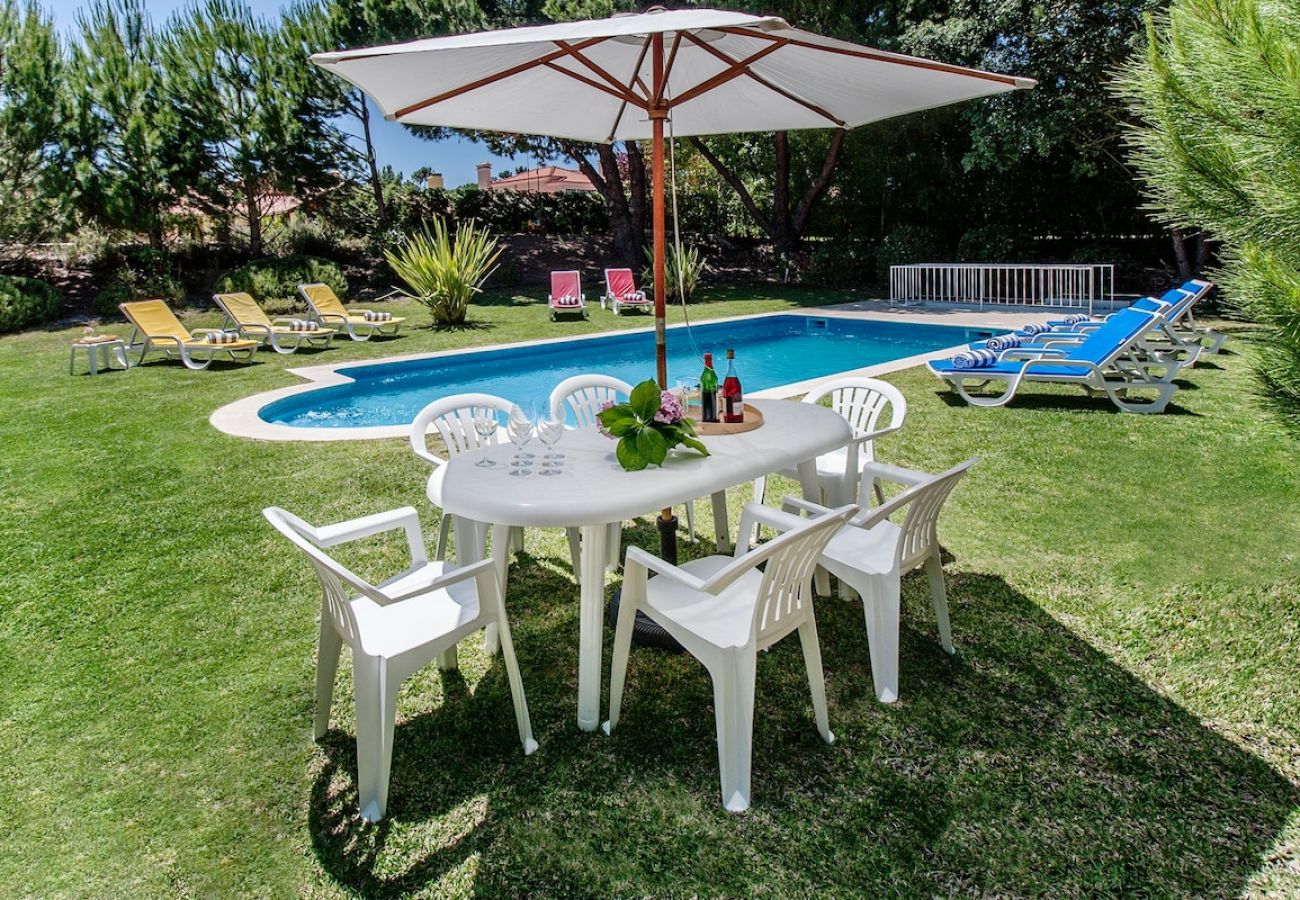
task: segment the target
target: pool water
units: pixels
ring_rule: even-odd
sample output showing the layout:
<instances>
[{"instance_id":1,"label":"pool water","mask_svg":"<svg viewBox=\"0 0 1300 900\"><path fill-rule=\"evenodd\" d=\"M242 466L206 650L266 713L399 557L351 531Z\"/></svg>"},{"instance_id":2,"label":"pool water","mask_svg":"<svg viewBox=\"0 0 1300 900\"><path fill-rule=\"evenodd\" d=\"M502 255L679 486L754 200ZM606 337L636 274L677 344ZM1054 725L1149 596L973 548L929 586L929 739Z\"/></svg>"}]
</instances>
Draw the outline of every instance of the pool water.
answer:
<instances>
[{"instance_id":1,"label":"pool water","mask_svg":"<svg viewBox=\"0 0 1300 900\"><path fill-rule=\"evenodd\" d=\"M258 412L263 421L290 426L324 428L408 425L425 405L441 397L470 391L494 394L539 411L546 408L552 388L566 377L587 373L609 374L633 384L655 377L654 332L637 332L519 347L459 353L439 357L352 366L337 370L353 382L308 391L268 404ZM697 378L703 366L701 354L712 351L719 378L725 377L727 348L735 348L737 372L747 393L953 347L993 335L987 330L788 314L695 325L688 330L676 326L667 332L669 384L680 378Z\"/></svg>"}]
</instances>

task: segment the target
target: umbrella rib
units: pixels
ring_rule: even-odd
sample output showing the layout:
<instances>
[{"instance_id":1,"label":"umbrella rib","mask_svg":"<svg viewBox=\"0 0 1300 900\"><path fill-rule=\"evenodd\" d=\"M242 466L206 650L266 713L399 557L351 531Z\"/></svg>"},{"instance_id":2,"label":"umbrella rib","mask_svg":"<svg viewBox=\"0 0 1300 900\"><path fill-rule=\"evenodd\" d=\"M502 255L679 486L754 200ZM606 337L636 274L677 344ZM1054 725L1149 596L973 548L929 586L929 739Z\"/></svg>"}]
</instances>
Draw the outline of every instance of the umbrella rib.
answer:
<instances>
[{"instance_id":1,"label":"umbrella rib","mask_svg":"<svg viewBox=\"0 0 1300 900\"><path fill-rule=\"evenodd\" d=\"M628 101L642 107L646 106L649 98L642 98L629 89L621 82L600 66L589 59L567 42L562 40L557 40L553 42L567 55L571 56L600 77L614 90L619 92L620 96L625 96Z\"/></svg>"},{"instance_id":2,"label":"umbrella rib","mask_svg":"<svg viewBox=\"0 0 1300 900\"><path fill-rule=\"evenodd\" d=\"M648 35L644 41L628 84L628 90L631 91L631 84L640 84L644 91L645 87L641 81L639 73L651 43L651 39ZM624 100L619 106L614 120L607 138L607 143L612 143L626 109L628 101ZM646 94L650 94L647 89Z\"/></svg>"},{"instance_id":3,"label":"umbrella rib","mask_svg":"<svg viewBox=\"0 0 1300 900\"><path fill-rule=\"evenodd\" d=\"M665 66L661 84L658 91L653 98L653 105L657 106L661 104L663 100L663 94L668 84L677 53L684 33L679 31L675 34Z\"/></svg>"},{"instance_id":4,"label":"umbrella rib","mask_svg":"<svg viewBox=\"0 0 1300 900\"><path fill-rule=\"evenodd\" d=\"M706 43L688 32L685 36L698 46L704 47L712 53L728 61L729 68L709 78L673 98L673 106L685 103L744 74L750 74L748 67L753 63L769 55L784 46L784 41L775 43L739 61L734 60L712 47L708 47Z\"/></svg>"},{"instance_id":5,"label":"umbrella rib","mask_svg":"<svg viewBox=\"0 0 1300 900\"><path fill-rule=\"evenodd\" d=\"M777 36L739 26L723 26L716 30L734 35L775 41L780 40L793 46L843 55L874 61L900 65L983 79L1018 87L1023 79L935 61L876 51L866 48L852 48L822 45L797 38Z\"/></svg>"},{"instance_id":6,"label":"umbrella rib","mask_svg":"<svg viewBox=\"0 0 1300 900\"><path fill-rule=\"evenodd\" d=\"M557 50L553 52L517 65L410 105L396 111L390 118L397 119L436 104L461 95L543 65L568 54L563 50ZM579 43L574 49L579 50L609 40L604 37L595 37Z\"/></svg>"},{"instance_id":7,"label":"umbrella rib","mask_svg":"<svg viewBox=\"0 0 1300 900\"><path fill-rule=\"evenodd\" d=\"M802 106L841 128L845 127L846 123L823 108L798 96L791 92L775 84L746 67L744 73L759 84L787 99ZM711 46L707 43L688 34L687 37L703 49L730 65L736 65L735 60L725 53Z\"/></svg>"},{"instance_id":8,"label":"umbrella rib","mask_svg":"<svg viewBox=\"0 0 1300 900\"><path fill-rule=\"evenodd\" d=\"M628 92L615 90L607 85L596 81L576 72L558 65L553 61L543 63L545 68L555 71L595 89L606 93L622 101L624 106L630 101Z\"/></svg>"}]
</instances>

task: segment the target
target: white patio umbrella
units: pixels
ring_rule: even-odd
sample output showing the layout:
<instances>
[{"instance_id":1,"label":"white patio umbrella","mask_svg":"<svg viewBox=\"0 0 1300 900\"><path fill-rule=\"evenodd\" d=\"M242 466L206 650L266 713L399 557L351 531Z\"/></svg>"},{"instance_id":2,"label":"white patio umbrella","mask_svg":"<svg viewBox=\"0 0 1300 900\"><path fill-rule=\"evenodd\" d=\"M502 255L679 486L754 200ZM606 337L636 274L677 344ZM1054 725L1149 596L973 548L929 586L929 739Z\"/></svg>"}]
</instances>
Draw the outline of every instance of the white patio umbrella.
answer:
<instances>
[{"instance_id":1,"label":"white patio umbrella","mask_svg":"<svg viewBox=\"0 0 1300 900\"><path fill-rule=\"evenodd\" d=\"M1034 80L985 72L887 52L793 28L781 18L706 9L652 10L600 19L424 39L398 44L315 54L311 60L371 95L389 119L405 123L552 136L591 142L648 139L652 141L653 255L657 378L666 388L664 130L669 118L674 136L821 128L850 128L916 111L1035 86Z\"/></svg>"}]
</instances>

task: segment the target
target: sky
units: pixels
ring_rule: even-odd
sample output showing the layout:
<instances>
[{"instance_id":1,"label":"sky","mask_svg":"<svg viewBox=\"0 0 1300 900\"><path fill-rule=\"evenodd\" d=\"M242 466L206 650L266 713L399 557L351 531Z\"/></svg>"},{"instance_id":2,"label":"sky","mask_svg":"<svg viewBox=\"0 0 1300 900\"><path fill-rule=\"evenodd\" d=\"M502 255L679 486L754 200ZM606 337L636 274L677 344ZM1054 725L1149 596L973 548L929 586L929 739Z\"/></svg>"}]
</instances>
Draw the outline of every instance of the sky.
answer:
<instances>
[{"instance_id":1,"label":"sky","mask_svg":"<svg viewBox=\"0 0 1300 900\"><path fill-rule=\"evenodd\" d=\"M537 160L527 156L514 159L493 154L481 143L459 138L435 142L423 140L412 135L402 125L384 120L381 113L371 104L371 124L379 165L389 166L408 175L424 165L444 174L445 185L449 188L476 181L476 164L491 161L495 174L506 168L530 167L563 161ZM54 17L57 27L67 36L75 35L77 11L86 4L83 0L38 0ZM156 24L160 24L178 9L188 4L189 0L145 0L145 6ZM272 19L278 17L285 4L275 0L246 0L257 15ZM353 130L351 122L340 122L343 127Z\"/></svg>"}]
</instances>

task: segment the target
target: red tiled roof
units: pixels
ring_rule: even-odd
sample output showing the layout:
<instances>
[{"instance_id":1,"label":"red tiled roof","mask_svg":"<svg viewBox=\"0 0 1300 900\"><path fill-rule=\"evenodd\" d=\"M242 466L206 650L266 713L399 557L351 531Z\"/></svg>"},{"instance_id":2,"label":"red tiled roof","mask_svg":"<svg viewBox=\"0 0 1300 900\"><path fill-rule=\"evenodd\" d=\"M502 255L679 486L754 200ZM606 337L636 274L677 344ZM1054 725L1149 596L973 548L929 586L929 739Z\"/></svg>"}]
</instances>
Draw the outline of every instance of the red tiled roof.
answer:
<instances>
[{"instance_id":1,"label":"red tiled roof","mask_svg":"<svg viewBox=\"0 0 1300 900\"><path fill-rule=\"evenodd\" d=\"M547 166L492 180L491 188L495 190L515 190L553 192L564 190L591 191L596 189L590 179L579 171L556 166Z\"/></svg>"}]
</instances>

